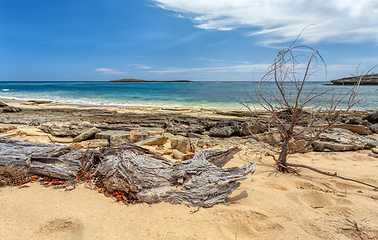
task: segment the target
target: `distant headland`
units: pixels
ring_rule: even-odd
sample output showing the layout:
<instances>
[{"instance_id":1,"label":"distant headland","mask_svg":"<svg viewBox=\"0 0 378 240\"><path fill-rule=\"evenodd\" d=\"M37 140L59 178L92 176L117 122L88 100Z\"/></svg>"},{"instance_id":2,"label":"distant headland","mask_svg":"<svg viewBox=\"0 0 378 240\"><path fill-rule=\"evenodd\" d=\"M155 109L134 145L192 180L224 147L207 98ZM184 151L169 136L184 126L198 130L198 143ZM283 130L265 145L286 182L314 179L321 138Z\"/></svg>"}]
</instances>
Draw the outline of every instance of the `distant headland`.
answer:
<instances>
[{"instance_id":1,"label":"distant headland","mask_svg":"<svg viewBox=\"0 0 378 240\"><path fill-rule=\"evenodd\" d=\"M343 78L335 80L332 80L330 85L355 85L360 78L361 76L355 76L353 77ZM378 85L378 74L372 74L368 75L362 76L362 79L360 85L369 85L373 86Z\"/></svg>"},{"instance_id":2,"label":"distant headland","mask_svg":"<svg viewBox=\"0 0 378 240\"><path fill-rule=\"evenodd\" d=\"M189 80L176 80L166 81L148 80L135 79L129 78L127 79L123 78L125 79L113 80L107 82L116 83L164 83L169 82L167 83L178 82L193 82Z\"/></svg>"}]
</instances>

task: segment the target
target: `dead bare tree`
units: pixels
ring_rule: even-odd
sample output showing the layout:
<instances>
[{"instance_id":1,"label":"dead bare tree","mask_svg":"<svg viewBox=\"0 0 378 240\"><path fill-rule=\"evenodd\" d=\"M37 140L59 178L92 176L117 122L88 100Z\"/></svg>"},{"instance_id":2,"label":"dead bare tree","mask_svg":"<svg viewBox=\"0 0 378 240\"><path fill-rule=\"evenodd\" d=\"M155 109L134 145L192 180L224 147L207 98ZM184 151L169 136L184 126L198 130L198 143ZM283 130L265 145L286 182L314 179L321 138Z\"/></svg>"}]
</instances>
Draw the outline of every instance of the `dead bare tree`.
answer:
<instances>
[{"instance_id":1,"label":"dead bare tree","mask_svg":"<svg viewBox=\"0 0 378 240\"><path fill-rule=\"evenodd\" d=\"M308 46L296 46L294 41L292 45L286 48L281 48L275 58L267 73L262 77L258 84L256 97L248 95L255 105L244 104L252 113L256 113L256 105L265 110L269 114L268 124L264 123L268 128L271 133L280 135L282 141L278 143L279 151L279 155L276 161L280 172L290 172L295 171L292 167L305 167L312 170L311 167L295 164L287 163L288 156L302 151L310 147L319 137L322 133L331 127L337 122L355 105L366 96L358 96L361 80L369 71L356 78L356 84L352 86L330 86L325 90L320 89L321 84L311 89L305 88L306 83L316 77L322 71L326 73L326 65L324 59L318 51ZM257 140L262 141L257 135L253 135ZM326 173L335 177L337 174ZM262 122L255 121L256 126ZM294 144L300 140L301 144ZM272 92L272 84L274 84L274 89ZM317 171L324 174L325 172L318 170Z\"/></svg>"}]
</instances>

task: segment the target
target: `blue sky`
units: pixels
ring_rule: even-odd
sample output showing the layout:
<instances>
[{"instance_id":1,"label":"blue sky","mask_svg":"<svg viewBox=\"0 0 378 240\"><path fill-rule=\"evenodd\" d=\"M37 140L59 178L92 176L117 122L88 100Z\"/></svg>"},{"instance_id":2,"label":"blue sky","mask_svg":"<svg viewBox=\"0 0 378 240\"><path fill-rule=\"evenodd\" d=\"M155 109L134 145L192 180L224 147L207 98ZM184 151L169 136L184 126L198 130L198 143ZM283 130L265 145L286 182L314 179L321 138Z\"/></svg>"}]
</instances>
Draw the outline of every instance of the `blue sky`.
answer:
<instances>
[{"instance_id":1,"label":"blue sky","mask_svg":"<svg viewBox=\"0 0 378 240\"><path fill-rule=\"evenodd\" d=\"M318 25L306 29L298 42L319 50L327 63L327 75L319 75L320 80L344 77L356 73L357 66L361 71L378 65L378 1L372 0L353 1L349 0L239 0L235 1L225 0L47 0L0 0L0 80L110 80L122 78L136 78L150 80L175 80L179 79L200 80L258 80L272 62L280 46L288 46L305 26L312 24Z\"/></svg>"}]
</instances>

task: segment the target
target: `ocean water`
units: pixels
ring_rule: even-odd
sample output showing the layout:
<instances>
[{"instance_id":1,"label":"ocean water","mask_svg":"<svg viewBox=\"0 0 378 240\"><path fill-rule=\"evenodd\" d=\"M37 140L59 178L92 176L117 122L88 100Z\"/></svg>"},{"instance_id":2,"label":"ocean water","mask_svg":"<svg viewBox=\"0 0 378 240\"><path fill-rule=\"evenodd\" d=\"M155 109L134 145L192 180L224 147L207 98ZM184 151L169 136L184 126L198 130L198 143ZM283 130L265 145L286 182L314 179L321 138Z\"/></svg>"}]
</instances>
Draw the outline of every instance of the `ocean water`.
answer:
<instances>
[{"instance_id":1,"label":"ocean water","mask_svg":"<svg viewBox=\"0 0 378 240\"><path fill-rule=\"evenodd\" d=\"M242 108L240 102L247 103L251 102L250 97L256 98L257 82L217 81L201 81L169 83L122 83L92 82L32 81L14 82L4 81L0 81L0 98L20 100L50 100L55 103L81 105L88 106L146 106L169 107L185 106L198 107L233 108ZM374 93L361 101L355 108L374 110L378 108L378 93ZM318 94L332 88L328 85L323 85L319 82L308 82L305 86L303 93L309 93L314 89L313 94ZM277 89L274 83L267 83L264 89L264 93L271 97L277 96ZM359 96L365 96L366 94L378 89L378 86L361 86L359 90ZM336 94L328 93L317 99L322 103ZM342 101L341 108L345 107L345 101Z\"/></svg>"}]
</instances>

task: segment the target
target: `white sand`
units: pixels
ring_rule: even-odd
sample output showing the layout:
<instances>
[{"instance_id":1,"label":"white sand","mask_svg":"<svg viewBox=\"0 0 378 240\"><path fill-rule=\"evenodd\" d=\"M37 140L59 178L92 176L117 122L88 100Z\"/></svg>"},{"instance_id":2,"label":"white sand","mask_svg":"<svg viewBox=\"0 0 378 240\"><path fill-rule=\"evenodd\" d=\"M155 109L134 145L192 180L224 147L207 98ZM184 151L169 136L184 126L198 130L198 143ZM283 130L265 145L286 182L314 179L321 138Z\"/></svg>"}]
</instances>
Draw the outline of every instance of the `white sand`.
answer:
<instances>
[{"instance_id":1,"label":"white sand","mask_svg":"<svg viewBox=\"0 0 378 240\"><path fill-rule=\"evenodd\" d=\"M257 169L255 174L248 177L230 198L231 205L219 205L193 213L196 208L160 203L152 205L140 204L127 206L119 203L81 185L71 192L60 189L46 188L36 183L29 183L27 188L10 187L0 188L0 239L362 239L378 239L378 191L358 184L318 174L308 170L300 170L301 176L277 173L271 157L259 157L249 150L243 150L227 166L239 166L252 159L257 159ZM337 171L341 176L351 177L377 185L378 181L378 159L366 156L370 151L334 153L317 153L299 154L290 158L290 162L308 164L332 172Z\"/></svg>"},{"instance_id":2,"label":"white sand","mask_svg":"<svg viewBox=\"0 0 378 240\"><path fill-rule=\"evenodd\" d=\"M166 239L317 239L378 239L378 191L362 185L326 176L304 169L300 169L301 176L278 173L271 156L262 156L253 151L253 146L240 146L242 149L226 167L241 166L252 159L258 163L256 173L249 176L233 194L230 198L230 206L220 205L190 213L197 208L189 208L182 205L172 205L168 203L126 205L118 203L112 198L107 198L93 190L87 189L81 184L74 191L65 191L61 189L46 188L36 183L29 183L26 188L10 187L0 188L0 239ZM288 162L306 164L330 172L337 172L341 176L353 178L378 186L378 158L368 157L369 150L355 152L295 154ZM13 139L43 142L50 142L43 132L38 136L38 130L26 128L17 129L21 132ZM140 111L137 109L124 109L121 111Z\"/></svg>"}]
</instances>

